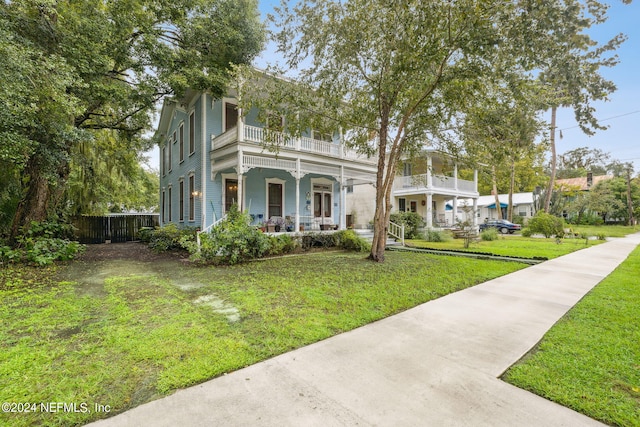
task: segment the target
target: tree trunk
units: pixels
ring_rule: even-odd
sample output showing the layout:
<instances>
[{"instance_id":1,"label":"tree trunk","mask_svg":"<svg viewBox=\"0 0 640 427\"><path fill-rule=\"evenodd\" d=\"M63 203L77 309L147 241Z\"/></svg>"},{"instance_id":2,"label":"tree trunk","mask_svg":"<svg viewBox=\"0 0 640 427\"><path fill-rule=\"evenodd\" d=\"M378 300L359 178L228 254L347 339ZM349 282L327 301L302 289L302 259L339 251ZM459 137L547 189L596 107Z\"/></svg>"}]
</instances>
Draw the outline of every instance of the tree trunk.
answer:
<instances>
[{"instance_id":1,"label":"tree trunk","mask_svg":"<svg viewBox=\"0 0 640 427\"><path fill-rule=\"evenodd\" d=\"M34 155L29 161L25 170L27 179L27 187L23 197L17 207L10 231L10 241L15 242L15 239L21 234L21 230L28 230L32 221L44 221L55 215L60 204L64 197L65 184L69 174L69 166L67 162L62 160L55 173L56 180L52 182L47 175L46 162L40 162L40 156Z\"/></svg>"},{"instance_id":2,"label":"tree trunk","mask_svg":"<svg viewBox=\"0 0 640 427\"><path fill-rule=\"evenodd\" d=\"M507 219L512 222L513 220L513 194L515 186L515 160L513 159L511 160L510 177L510 183L508 197L508 204Z\"/></svg>"},{"instance_id":3,"label":"tree trunk","mask_svg":"<svg viewBox=\"0 0 640 427\"><path fill-rule=\"evenodd\" d=\"M551 158L551 174L549 183L545 197L545 202L543 208L545 212L549 213L550 207L551 198L555 183L556 169L556 147L555 142L556 120L556 115L557 107L553 106L551 110L551 132L550 136Z\"/></svg>"},{"instance_id":4,"label":"tree trunk","mask_svg":"<svg viewBox=\"0 0 640 427\"><path fill-rule=\"evenodd\" d=\"M384 184L385 179L386 159L386 130L381 128L379 135L380 141L380 146L378 156L378 161L376 177L376 197L374 219L374 234L369 259L378 262L384 262L388 227L388 222L387 205L385 202L385 196L386 190Z\"/></svg>"},{"instance_id":5,"label":"tree trunk","mask_svg":"<svg viewBox=\"0 0 640 427\"><path fill-rule=\"evenodd\" d=\"M502 212L500 204L498 192L497 187L497 173L495 165L492 165L492 191L494 195L495 204L497 212L497 219L503 219L502 216Z\"/></svg>"}]
</instances>

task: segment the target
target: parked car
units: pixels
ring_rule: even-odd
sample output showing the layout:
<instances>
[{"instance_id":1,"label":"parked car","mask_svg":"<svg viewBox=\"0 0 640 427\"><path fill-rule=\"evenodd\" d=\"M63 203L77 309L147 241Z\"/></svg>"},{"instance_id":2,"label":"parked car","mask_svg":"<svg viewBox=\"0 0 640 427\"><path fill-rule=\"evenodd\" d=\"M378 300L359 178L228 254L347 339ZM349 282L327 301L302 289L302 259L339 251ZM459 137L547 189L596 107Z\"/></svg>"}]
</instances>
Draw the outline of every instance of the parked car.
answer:
<instances>
[{"instance_id":1,"label":"parked car","mask_svg":"<svg viewBox=\"0 0 640 427\"><path fill-rule=\"evenodd\" d=\"M521 225L513 223L507 220L489 220L480 225L480 231L492 227L497 228L500 233L505 234L512 234L516 231L521 231Z\"/></svg>"}]
</instances>

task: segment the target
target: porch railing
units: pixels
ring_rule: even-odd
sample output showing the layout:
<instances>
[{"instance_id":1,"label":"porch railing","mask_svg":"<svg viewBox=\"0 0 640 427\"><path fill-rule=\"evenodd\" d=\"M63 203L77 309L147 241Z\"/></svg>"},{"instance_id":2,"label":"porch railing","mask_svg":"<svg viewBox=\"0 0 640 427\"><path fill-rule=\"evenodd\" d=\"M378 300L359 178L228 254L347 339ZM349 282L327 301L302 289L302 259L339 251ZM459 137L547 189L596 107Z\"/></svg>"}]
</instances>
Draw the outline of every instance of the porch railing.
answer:
<instances>
[{"instance_id":1,"label":"porch railing","mask_svg":"<svg viewBox=\"0 0 640 427\"><path fill-rule=\"evenodd\" d=\"M404 246L404 242L405 228L404 224L397 224L389 221L388 234L400 240L400 241L403 247Z\"/></svg>"},{"instance_id":2,"label":"porch railing","mask_svg":"<svg viewBox=\"0 0 640 427\"><path fill-rule=\"evenodd\" d=\"M372 164L377 162L377 156L368 157L337 143L327 141L323 141L308 137L295 138L288 134L245 124L242 133L244 141L259 144L269 143L283 149L319 154L339 158L343 158ZM211 143L211 149L216 150L239 140L237 126L222 134L212 138Z\"/></svg>"},{"instance_id":3,"label":"porch railing","mask_svg":"<svg viewBox=\"0 0 640 427\"><path fill-rule=\"evenodd\" d=\"M439 188L443 189L456 190L456 181L453 177L449 177L442 175L431 175L431 185L429 185L426 174L422 174L420 175L405 176L397 177L394 181L393 190L397 191L415 189ZM475 182L461 179L457 179L457 190L472 192L475 191Z\"/></svg>"}]
</instances>

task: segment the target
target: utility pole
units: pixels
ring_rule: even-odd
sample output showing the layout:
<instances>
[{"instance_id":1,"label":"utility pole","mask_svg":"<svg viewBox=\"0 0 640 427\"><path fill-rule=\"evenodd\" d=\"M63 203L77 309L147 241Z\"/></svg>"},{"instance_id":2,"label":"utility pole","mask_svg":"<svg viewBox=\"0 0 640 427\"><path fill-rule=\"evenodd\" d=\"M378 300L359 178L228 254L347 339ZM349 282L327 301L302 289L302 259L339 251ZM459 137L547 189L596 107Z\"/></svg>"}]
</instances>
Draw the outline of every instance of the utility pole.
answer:
<instances>
[{"instance_id":1,"label":"utility pole","mask_svg":"<svg viewBox=\"0 0 640 427\"><path fill-rule=\"evenodd\" d=\"M627 199L629 218L629 224L627 225L634 225L635 223L633 215L633 205L631 195L631 184L630 180L631 172L631 167L627 167Z\"/></svg>"}]
</instances>

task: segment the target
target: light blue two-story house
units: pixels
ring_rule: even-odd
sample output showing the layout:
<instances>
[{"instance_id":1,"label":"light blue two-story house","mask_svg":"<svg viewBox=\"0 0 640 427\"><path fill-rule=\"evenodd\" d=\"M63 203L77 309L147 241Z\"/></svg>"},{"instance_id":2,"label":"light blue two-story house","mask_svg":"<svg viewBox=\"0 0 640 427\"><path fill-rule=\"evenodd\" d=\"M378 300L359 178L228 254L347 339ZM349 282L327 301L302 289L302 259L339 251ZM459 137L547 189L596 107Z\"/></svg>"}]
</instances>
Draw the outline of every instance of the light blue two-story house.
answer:
<instances>
[{"instance_id":1,"label":"light blue two-story house","mask_svg":"<svg viewBox=\"0 0 640 427\"><path fill-rule=\"evenodd\" d=\"M281 143L277 154L264 147L266 126L258 120L258 110L240 111L234 90L229 90L227 96L217 100L203 92L189 91L181 98L166 99L163 105L156 136L160 146L160 224L174 223L180 226L189 226L207 230L235 204L251 215L254 226L270 226L269 231L292 231L346 228L348 211L346 205L347 193L355 183L375 182L376 160L359 154L345 146L341 133L337 131L332 135L321 134L311 129L298 139L285 134L277 135Z\"/></svg>"}]
</instances>

